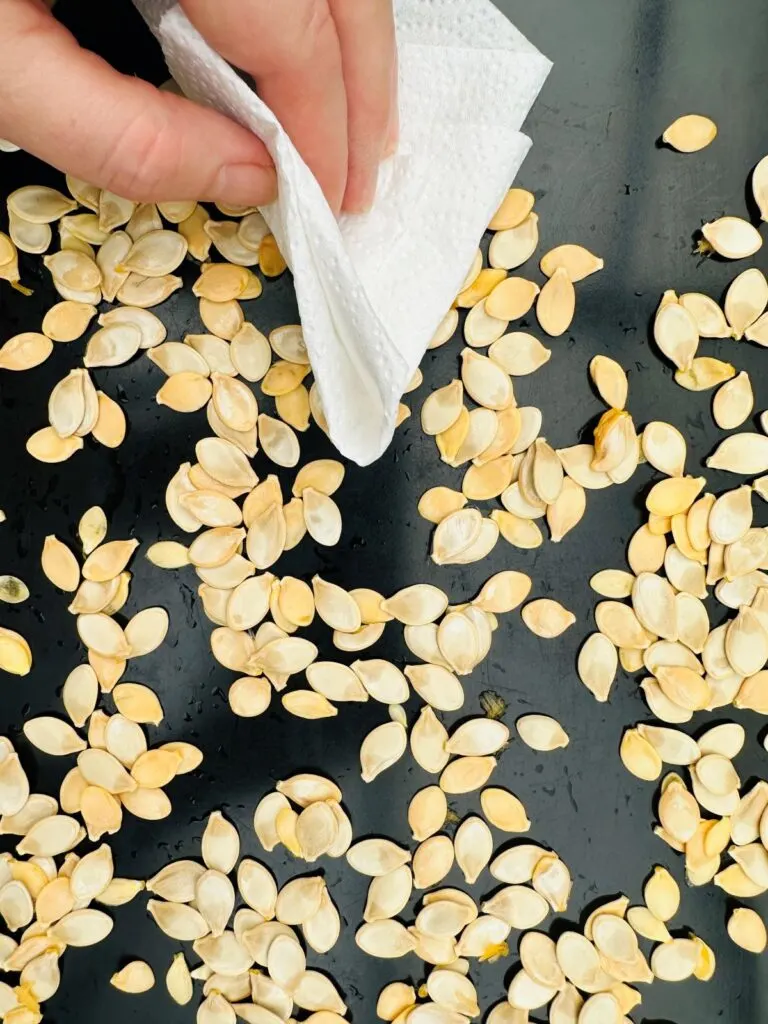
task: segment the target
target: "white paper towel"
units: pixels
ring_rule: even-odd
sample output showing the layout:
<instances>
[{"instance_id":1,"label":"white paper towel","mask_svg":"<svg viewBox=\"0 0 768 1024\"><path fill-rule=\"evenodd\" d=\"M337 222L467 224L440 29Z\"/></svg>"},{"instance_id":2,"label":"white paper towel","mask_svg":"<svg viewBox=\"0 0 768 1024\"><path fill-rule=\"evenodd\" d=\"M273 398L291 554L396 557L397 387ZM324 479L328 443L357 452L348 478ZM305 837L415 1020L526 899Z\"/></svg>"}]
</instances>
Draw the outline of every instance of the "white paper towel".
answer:
<instances>
[{"instance_id":1,"label":"white paper towel","mask_svg":"<svg viewBox=\"0 0 768 1024\"><path fill-rule=\"evenodd\" d=\"M381 167L375 204L369 214L334 218L315 179L271 111L233 69L212 50L179 8L164 0L134 0L160 41L172 76L190 98L221 110L258 135L267 145L278 171L279 200L262 211L293 273L303 330L332 439L341 453L364 466L380 456L392 438L398 403L436 328L458 291L485 227L532 144L519 130L552 65L488 0L395 0L399 57L401 134L398 153Z\"/></svg>"}]
</instances>

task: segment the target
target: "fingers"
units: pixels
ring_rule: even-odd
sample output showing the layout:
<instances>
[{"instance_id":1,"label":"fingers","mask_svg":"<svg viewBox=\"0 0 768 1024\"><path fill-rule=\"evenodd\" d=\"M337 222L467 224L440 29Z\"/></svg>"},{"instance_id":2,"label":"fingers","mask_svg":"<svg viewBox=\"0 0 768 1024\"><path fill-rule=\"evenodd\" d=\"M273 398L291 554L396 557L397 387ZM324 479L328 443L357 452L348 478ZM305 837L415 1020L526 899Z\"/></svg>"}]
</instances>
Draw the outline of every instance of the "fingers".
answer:
<instances>
[{"instance_id":1,"label":"fingers","mask_svg":"<svg viewBox=\"0 0 768 1024\"><path fill-rule=\"evenodd\" d=\"M213 47L229 61L253 76L260 96L276 115L321 186L334 213L340 209L347 185L348 150L347 139L347 100L342 69L341 48L327 0L294 0L279 4L272 0L217 0L216 5L207 0L182 0L182 5L192 21Z\"/></svg>"},{"instance_id":2,"label":"fingers","mask_svg":"<svg viewBox=\"0 0 768 1024\"><path fill-rule=\"evenodd\" d=\"M379 165L389 149L393 150L397 140L396 55L394 20L391 0L329 0L341 47L343 74L347 93L348 115L349 160L347 184L343 205L347 211L361 212L370 208L374 198Z\"/></svg>"},{"instance_id":3,"label":"fingers","mask_svg":"<svg viewBox=\"0 0 768 1024\"><path fill-rule=\"evenodd\" d=\"M168 93L162 93L142 81L121 75L93 54L80 49L73 37L40 5L23 0L3 0L3 26L0 35L0 134L55 166L127 198L145 201L197 199L222 201L234 205L261 205L274 199L277 179L264 146L249 132L223 116Z\"/></svg>"}]
</instances>

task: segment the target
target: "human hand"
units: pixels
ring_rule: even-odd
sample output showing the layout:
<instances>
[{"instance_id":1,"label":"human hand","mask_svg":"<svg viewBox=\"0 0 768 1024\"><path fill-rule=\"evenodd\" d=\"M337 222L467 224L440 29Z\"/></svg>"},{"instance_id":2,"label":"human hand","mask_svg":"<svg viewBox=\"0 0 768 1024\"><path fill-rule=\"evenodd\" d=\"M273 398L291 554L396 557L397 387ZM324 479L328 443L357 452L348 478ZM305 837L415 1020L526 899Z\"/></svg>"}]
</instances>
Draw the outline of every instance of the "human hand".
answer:
<instances>
[{"instance_id":1,"label":"human hand","mask_svg":"<svg viewBox=\"0 0 768 1024\"><path fill-rule=\"evenodd\" d=\"M146 201L201 199L237 205L262 205L276 197L276 175L265 146L249 132L222 115L115 71L97 56L80 48L74 38L55 20L41 0L0 0L0 134L60 169L131 199ZM273 0L183 0L184 9L197 28L224 57L253 76L261 96L277 115L320 182L333 210L365 210L372 202L379 162L395 146L397 133L395 45L391 0L292 0L276 17Z\"/></svg>"}]
</instances>

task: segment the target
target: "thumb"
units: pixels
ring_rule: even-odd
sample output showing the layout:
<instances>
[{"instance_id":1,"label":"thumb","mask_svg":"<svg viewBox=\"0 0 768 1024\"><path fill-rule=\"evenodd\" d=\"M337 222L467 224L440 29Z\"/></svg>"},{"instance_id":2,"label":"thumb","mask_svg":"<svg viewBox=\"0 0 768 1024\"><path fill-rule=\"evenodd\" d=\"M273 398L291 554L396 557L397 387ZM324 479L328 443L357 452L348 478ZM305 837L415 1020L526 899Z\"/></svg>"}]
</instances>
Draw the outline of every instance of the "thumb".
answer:
<instances>
[{"instance_id":1,"label":"thumb","mask_svg":"<svg viewBox=\"0 0 768 1024\"><path fill-rule=\"evenodd\" d=\"M0 38L0 134L63 171L136 201L208 200L235 205L262 205L275 199L277 186L274 169L264 145L251 133L224 116L134 78L121 75L95 55L80 48L74 38L43 8L26 0L3 0L3 29Z\"/></svg>"}]
</instances>

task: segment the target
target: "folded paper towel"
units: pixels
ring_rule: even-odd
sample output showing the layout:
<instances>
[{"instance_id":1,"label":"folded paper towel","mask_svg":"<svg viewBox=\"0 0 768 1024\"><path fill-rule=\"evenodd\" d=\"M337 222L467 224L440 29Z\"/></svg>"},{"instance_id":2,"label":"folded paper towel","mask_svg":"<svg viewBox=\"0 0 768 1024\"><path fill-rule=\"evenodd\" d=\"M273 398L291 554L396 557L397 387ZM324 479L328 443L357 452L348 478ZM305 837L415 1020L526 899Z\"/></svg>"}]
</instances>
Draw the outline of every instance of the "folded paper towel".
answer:
<instances>
[{"instance_id":1,"label":"folded paper towel","mask_svg":"<svg viewBox=\"0 0 768 1024\"><path fill-rule=\"evenodd\" d=\"M270 150L278 172L279 200L262 211L293 273L304 335L332 440L341 453L364 466L380 456L392 438L399 399L468 270L483 231L531 145L519 130L552 65L488 0L395 0L399 57L401 134L398 153L381 167L375 205L368 214L334 218L315 179L273 114L236 72L212 50L179 8L167 0L134 0L160 41L172 76L190 98L223 111L259 136Z\"/></svg>"}]
</instances>

